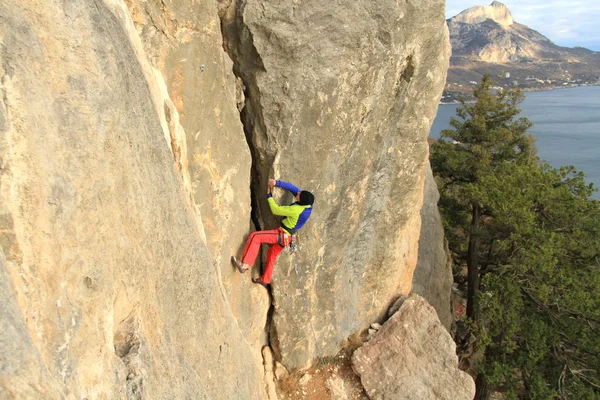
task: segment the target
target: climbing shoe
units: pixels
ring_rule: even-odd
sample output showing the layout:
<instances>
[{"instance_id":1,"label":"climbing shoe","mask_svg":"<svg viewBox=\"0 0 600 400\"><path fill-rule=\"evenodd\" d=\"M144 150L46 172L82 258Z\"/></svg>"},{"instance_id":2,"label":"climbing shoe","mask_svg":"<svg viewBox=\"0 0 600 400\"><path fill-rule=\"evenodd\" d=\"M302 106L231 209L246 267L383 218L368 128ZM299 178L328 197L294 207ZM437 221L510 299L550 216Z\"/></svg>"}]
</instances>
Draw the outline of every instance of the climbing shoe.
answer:
<instances>
[{"instance_id":1,"label":"climbing shoe","mask_svg":"<svg viewBox=\"0 0 600 400\"><path fill-rule=\"evenodd\" d=\"M263 282L261 278L252 278L252 282L258 284L262 285L263 287L268 288L268 284L264 282Z\"/></svg>"},{"instance_id":2,"label":"climbing shoe","mask_svg":"<svg viewBox=\"0 0 600 400\"><path fill-rule=\"evenodd\" d=\"M235 265L240 272L240 273L244 273L249 270L242 267L244 266L237 260L235 256L232 256L231 258L231 262Z\"/></svg>"}]
</instances>

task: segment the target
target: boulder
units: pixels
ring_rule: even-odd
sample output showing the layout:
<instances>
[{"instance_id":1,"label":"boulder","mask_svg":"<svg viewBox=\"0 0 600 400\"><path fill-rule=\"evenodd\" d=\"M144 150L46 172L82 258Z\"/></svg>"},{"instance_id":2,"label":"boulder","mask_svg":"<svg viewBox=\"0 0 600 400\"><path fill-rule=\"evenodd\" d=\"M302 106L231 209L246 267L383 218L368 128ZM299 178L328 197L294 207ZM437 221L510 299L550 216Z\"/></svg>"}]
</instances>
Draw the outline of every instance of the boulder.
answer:
<instances>
[{"instance_id":1,"label":"boulder","mask_svg":"<svg viewBox=\"0 0 600 400\"><path fill-rule=\"evenodd\" d=\"M223 1L221 11L226 46L234 62L234 69L244 82L246 94L242 116L253 158L253 217L261 228L275 228L279 222L270 214L265 195L267 178L280 178L312 192L317 196L312 217L300 234L303 248L297 259L298 274L295 270L296 258L283 254L274 269L273 292L276 303L271 330L272 345L277 357L290 370L307 368L319 353L328 356L336 354L347 337L366 328L374 321L381 319L394 299L410 292L417 254L424 180L428 154L426 139L443 89L450 50L442 0L399 2L392 0L294 1ZM292 198L277 191L278 201L288 203ZM316 340L308 321L313 323Z\"/></svg>"},{"instance_id":2,"label":"boulder","mask_svg":"<svg viewBox=\"0 0 600 400\"><path fill-rule=\"evenodd\" d=\"M413 277L412 291L424 297L435 309L442 324L449 330L453 321L452 296L452 289L453 279L451 258L445 237L440 214L437 205L439 198L439 193L430 167L428 164L424 193L424 202L421 211L421 233L419 241L419 248L417 265Z\"/></svg>"},{"instance_id":3,"label":"boulder","mask_svg":"<svg viewBox=\"0 0 600 400\"><path fill-rule=\"evenodd\" d=\"M262 380L263 370L234 319L211 249L215 247L206 231L185 163L185 135L200 135L182 130L172 101L161 87L164 83L147 61L124 2L116 0L79 2L19 0L0 3L0 248L2 255L2 298L0 362L0 397L29 398L267 398ZM206 193L208 203L214 199Z\"/></svg>"},{"instance_id":4,"label":"boulder","mask_svg":"<svg viewBox=\"0 0 600 400\"><path fill-rule=\"evenodd\" d=\"M352 357L353 368L360 377L364 388L371 399L420 400L438 399L443 400L473 400L475 393L475 383L469 375L458 368L455 344L446 329L440 324L435 311L422 297L414 294L403 302L398 311L388 320L371 340L355 351Z\"/></svg>"}]
</instances>

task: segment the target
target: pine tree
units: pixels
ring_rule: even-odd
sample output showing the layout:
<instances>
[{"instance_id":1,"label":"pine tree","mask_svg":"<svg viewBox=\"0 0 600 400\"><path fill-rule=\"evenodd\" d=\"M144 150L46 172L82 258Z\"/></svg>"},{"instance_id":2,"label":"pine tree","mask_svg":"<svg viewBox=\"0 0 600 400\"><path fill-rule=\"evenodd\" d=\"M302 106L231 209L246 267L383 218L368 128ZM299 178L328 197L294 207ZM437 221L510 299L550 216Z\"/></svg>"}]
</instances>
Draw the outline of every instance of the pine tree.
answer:
<instances>
[{"instance_id":1,"label":"pine tree","mask_svg":"<svg viewBox=\"0 0 600 400\"><path fill-rule=\"evenodd\" d=\"M449 238L459 240L466 236L468 240L466 249L456 246L460 253L459 258L465 259L468 267L467 315L476 320L476 297L479 287L480 252L482 251L481 224L486 212L477 198L471 195L470 186L477 184L481 178L493 173L499 164L505 161L520 163L531 162L534 158L533 138L526 131L533 125L525 118L517 118L520 111L517 107L525 97L519 90L501 90L496 94L493 89L493 81L487 74L474 92L476 104L467 104L463 101L462 106L457 109L457 114L460 119L452 118L450 124L453 128L441 132L441 139L432 145L431 165L440 184L441 201L451 208L451 215L446 215L446 220L465 220L469 218L464 214L470 214L469 228L465 229L461 226L456 230L449 226Z\"/></svg>"},{"instance_id":2,"label":"pine tree","mask_svg":"<svg viewBox=\"0 0 600 400\"><path fill-rule=\"evenodd\" d=\"M479 183L475 195L492 215L491 226L496 245L489 264L483 274L478 302L480 319L477 324L478 350L485 353L480 366L487 385L494 387L504 387L516 399L519 392L527 393L527 398L538 399L560 398L571 399L593 399L600 395L600 254L600 202L589 198L594 191L591 185L586 185L583 174L575 171L573 167L553 168L544 163L524 165L505 163L497 168L496 173L483 178Z\"/></svg>"},{"instance_id":3,"label":"pine tree","mask_svg":"<svg viewBox=\"0 0 600 400\"><path fill-rule=\"evenodd\" d=\"M589 199L595 190L592 185L586 185L583 174L572 167L553 168L535 158L532 139L526 132L532 123L518 116L517 106L524 97L518 91L504 90L494 93L491 79L486 76L475 92L476 104L462 104L451 124L454 129L442 131L442 139L432 145L431 163L440 187L440 209L456 264L468 266L468 316L476 341L476 350L472 358L475 368L477 390L476 399L487 399L491 390L502 391L507 399L600 399L600 202Z\"/></svg>"}]
</instances>

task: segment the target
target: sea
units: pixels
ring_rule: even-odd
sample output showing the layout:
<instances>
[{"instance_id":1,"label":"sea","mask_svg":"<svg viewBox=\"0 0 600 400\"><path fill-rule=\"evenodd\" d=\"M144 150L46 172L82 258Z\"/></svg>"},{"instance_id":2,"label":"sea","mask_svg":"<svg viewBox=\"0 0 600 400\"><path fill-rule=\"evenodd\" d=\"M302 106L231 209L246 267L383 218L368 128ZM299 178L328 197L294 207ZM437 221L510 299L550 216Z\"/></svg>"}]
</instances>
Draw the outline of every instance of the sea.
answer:
<instances>
[{"instance_id":1,"label":"sea","mask_svg":"<svg viewBox=\"0 0 600 400\"><path fill-rule=\"evenodd\" d=\"M518 107L522 110L520 115L529 119L534 125L529 131L535 138L538 156L544 159L551 165L555 167L566 165L573 165L579 171L584 171L586 183L593 183L595 188L600 188L600 86L586 86L581 87L558 89L547 91L525 92L526 98ZM430 132L430 137L438 139L442 130L450 128L449 122L451 117L456 116L457 104L440 104L437 115ZM596 192L592 197L600 199L600 193Z\"/></svg>"}]
</instances>

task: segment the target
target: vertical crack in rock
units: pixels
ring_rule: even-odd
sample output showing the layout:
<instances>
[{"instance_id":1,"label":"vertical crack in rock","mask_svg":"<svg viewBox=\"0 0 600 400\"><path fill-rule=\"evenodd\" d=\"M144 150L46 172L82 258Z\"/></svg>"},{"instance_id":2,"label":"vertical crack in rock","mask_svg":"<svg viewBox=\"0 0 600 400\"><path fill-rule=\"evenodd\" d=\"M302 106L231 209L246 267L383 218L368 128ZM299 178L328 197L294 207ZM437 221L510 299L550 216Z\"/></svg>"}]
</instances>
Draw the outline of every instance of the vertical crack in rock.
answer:
<instances>
[{"instance_id":1,"label":"vertical crack in rock","mask_svg":"<svg viewBox=\"0 0 600 400\"><path fill-rule=\"evenodd\" d=\"M233 62L233 73L243 82L244 104L240 111L240 117L252 159L251 174L251 218L256 230L262 230L266 226L266 222L271 216L262 215L259 202L264 196L264 190L267 186L267 182L276 155L273 147L267 145L268 141L265 124L263 119L260 90L257 81L258 76L266 71L261 58L253 43L252 34L244 22L244 9L246 4L246 0L219 0L219 15L221 22L221 29L224 42L223 47ZM267 343L270 343L270 335L274 309L272 305L273 294L269 289L269 296L271 303L265 325L265 331L267 335Z\"/></svg>"},{"instance_id":2,"label":"vertical crack in rock","mask_svg":"<svg viewBox=\"0 0 600 400\"><path fill-rule=\"evenodd\" d=\"M413 64L413 56L411 55L407 57L406 62L406 66L402 72L401 75L402 79L409 84L415 72L415 68Z\"/></svg>"},{"instance_id":3,"label":"vertical crack in rock","mask_svg":"<svg viewBox=\"0 0 600 400\"><path fill-rule=\"evenodd\" d=\"M252 126L253 118L248 116L249 112L247 103L240 113L240 117L244 125L244 130L251 154L252 159L251 174L251 218L256 230L261 230L264 226L264 221L260 215L260 208L258 205L258 198L260 191L260 185L261 177L259 165L259 161L260 157L256 148L252 144L252 134L253 130ZM248 99L248 93L245 91L246 98Z\"/></svg>"},{"instance_id":4,"label":"vertical crack in rock","mask_svg":"<svg viewBox=\"0 0 600 400\"><path fill-rule=\"evenodd\" d=\"M114 335L113 343L114 343L115 354L122 359L125 364L127 369L126 386L126 395L128 399L140 399L144 398L143 387L143 380L139 365L139 357L141 342L139 335L139 323L135 311L132 311L127 318L121 321Z\"/></svg>"},{"instance_id":5,"label":"vertical crack in rock","mask_svg":"<svg viewBox=\"0 0 600 400\"><path fill-rule=\"evenodd\" d=\"M261 58L254 46L251 32L244 23L243 16L246 0L221 0L219 4L219 15L221 19L221 28L224 41L224 48L234 63L234 74L243 81L245 100L240 116L252 158L251 177L251 189L252 221L257 229L263 229L267 216L262 215L258 203L263 194L275 156L275 152L267 143L266 129L262 114L261 95L257 80L258 76L266 71Z\"/></svg>"}]
</instances>

